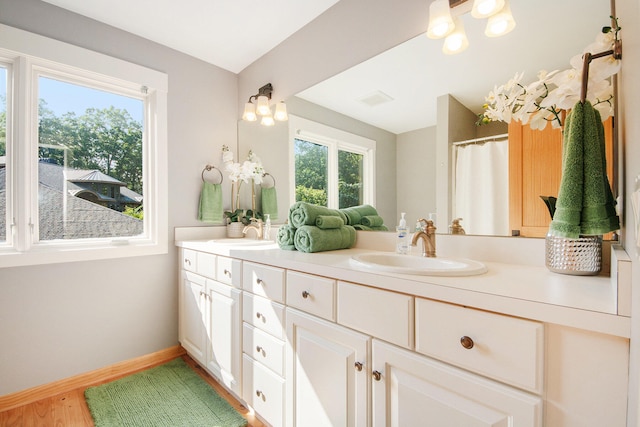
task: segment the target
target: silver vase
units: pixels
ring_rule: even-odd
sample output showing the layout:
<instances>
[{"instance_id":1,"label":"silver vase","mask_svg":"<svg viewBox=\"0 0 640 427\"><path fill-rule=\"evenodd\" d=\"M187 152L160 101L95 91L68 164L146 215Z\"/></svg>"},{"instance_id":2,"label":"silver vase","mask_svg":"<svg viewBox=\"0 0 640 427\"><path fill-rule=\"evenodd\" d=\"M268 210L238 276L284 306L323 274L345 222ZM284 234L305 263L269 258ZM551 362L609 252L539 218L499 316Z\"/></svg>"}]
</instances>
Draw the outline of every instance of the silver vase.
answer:
<instances>
[{"instance_id":1,"label":"silver vase","mask_svg":"<svg viewBox=\"0 0 640 427\"><path fill-rule=\"evenodd\" d=\"M602 265L602 236L581 236L576 239L566 238L554 236L547 234L545 241L546 262L546 267L551 271L556 273L572 275L596 275L601 271Z\"/></svg>"}]
</instances>

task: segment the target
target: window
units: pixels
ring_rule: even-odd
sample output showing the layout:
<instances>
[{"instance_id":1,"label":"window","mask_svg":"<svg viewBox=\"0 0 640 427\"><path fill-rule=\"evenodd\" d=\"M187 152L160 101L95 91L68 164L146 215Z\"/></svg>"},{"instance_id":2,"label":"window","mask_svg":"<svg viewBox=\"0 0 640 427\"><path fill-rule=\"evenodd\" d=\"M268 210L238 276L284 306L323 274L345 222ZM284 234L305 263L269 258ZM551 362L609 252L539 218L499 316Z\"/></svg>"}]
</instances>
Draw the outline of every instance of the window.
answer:
<instances>
[{"instance_id":1,"label":"window","mask_svg":"<svg viewBox=\"0 0 640 427\"><path fill-rule=\"evenodd\" d=\"M18 265L120 257L166 253L167 245L166 160L166 104L167 76L162 73L9 27L0 26L10 36L0 42L0 171L0 266Z\"/></svg>"},{"instance_id":2,"label":"window","mask_svg":"<svg viewBox=\"0 0 640 427\"><path fill-rule=\"evenodd\" d=\"M374 168L375 162L375 141L321 124L297 117L291 116L290 125L292 156L292 174L294 178L291 193L295 197L295 201L303 201L333 208L344 208L364 204L375 204L374 196L375 192Z\"/></svg>"}]
</instances>

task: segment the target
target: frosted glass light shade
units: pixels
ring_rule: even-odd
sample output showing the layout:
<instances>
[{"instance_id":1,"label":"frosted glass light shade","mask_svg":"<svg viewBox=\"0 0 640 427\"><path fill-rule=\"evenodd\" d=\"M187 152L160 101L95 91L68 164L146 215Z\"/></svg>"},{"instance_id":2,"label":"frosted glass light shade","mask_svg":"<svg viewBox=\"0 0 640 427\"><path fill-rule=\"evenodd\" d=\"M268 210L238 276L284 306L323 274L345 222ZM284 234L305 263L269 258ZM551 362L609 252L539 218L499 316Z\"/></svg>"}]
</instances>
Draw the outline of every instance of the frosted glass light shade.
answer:
<instances>
[{"instance_id":1,"label":"frosted glass light shade","mask_svg":"<svg viewBox=\"0 0 640 427\"><path fill-rule=\"evenodd\" d=\"M429 11L429 20L427 32L427 37L434 39L439 39L444 37L451 33L454 29L454 23L450 13L449 0L435 0L430 4Z\"/></svg>"},{"instance_id":2,"label":"frosted glass light shade","mask_svg":"<svg viewBox=\"0 0 640 427\"><path fill-rule=\"evenodd\" d=\"M278 121L286 121L288 120L288 116L287 112L286 105L282 100L281 102L277 103L275 108L274 119Z\"/></svg>"},{"instance_id":3,"label":"frosted glass light shade","mask_svg":"<svg viewBox=\"0 0 640 427\"><path fill-rule=\"evenodd\" d=\"M471 14L474 18L482 19L487 18L503 9L505 1L503 0L474 0L472 9Z\"/></svg>"},{"instance_id":4,"label":"frosted glass light shade","mask_svg":"<svg viewBox=\"0 0 640 427\"><path fill-rule=\"evenodd\" d=\"M268 115L264 115L261 120L261 125L268 126L274 126L275 124L275 122L273 116L269 113Z\"/></svg>"},{"instance_id":5,"label":"frosted glass light shade","mask_svg":"<svg viewBox=\"0 0 640 427\"><path fill-rule=\"evenodd\" d=\"M270 107L269 104L269 99L267 96L261 95L263 96L258 96L257 101L256 113L261 116L270 115L271 113Z\"/></svg>"},{"instance_id":6,"label":"frosted glass light shade","mask_svg":"<svg viewBox=\"0 0 640 427\"><path fill-rule=\"evenodd\" d=\"M254 104L250 102L249 102L245 104L245 106L243 114L242 119L246 121L256 121L257 117Z\"/></svg>"},{"instance_id":7,"label":"frosted glass light shade","mask_svg":"<svg viewBox=\"0 0 640 427\"><path fill-rule=\"evenodd\" d=\"M455 30L451 34L447 36L444 42L442 52L449 55L459 53L463 51L468 47L469 43L468 39L464 30L464 26L462 20L457 16L454 21L455 25Z\"/></svg>"},{"instance_id":8,"label":"frosted glass light shade","mask_svg":"<svg viewBox=\"0 0 640 427\"><path fill-rule=\"evenodd\" d=\"M504 35L508 33L514 29L516 24L511 12L508 0L505 0L505 5L501 11L489 17L485 31L485 35L489 37L496 37Z\"/></svg>"}]
</instances>

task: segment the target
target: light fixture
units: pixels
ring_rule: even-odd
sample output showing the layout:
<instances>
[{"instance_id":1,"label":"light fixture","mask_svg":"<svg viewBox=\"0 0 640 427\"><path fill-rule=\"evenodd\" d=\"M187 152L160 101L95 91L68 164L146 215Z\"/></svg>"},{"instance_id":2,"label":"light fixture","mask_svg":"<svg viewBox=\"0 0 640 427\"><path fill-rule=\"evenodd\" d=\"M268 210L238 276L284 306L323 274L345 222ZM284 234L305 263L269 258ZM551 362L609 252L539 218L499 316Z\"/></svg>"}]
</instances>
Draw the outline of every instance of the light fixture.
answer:
<instances>
[{"instance_id":1,"label":"light fixture","mask_svg":"<svg viewBox=\"0 0 640 427\"><path fill-rule=\"evenodd\" d=\"M449 0L435 0L430 4L429 11L429 20L427 32L427 37L434 39L439 39L444 37L451 33L454 29L454 23L450 11Z\"/></svg>"},{"instance_id":2,"label":"light fixture","mask_svg":"<svg viewBox=\"0 0 640 427\"><path fill-rule=\"evenodd\" d=\"M496 37L504 35L513 30L515 26L515 21L512 15L509 4L509 0L505 0L504 7L497 13L489 17L485 31L485 35L489 37Z\"/></svg>"},{"instance_id":3,"label":"light fixture","mask_svg":"<svg viewBox=\"0 0 640 427\"><path fill-rule=\"evenodd\" d=\"M459 53L468 48L469 42L464 30L464 26L461 18L457 16L454 20L455 28L453 32L446 37L442 49L443 53L450 55Z\"/></svg>"},{"instance_id":4,"label":"light fixture","mask_svg":"<svg viewBox=\"0 0 640 427\"><path fill-rule=\"evenodd\" d=\"M433 0L429 8L429 22L426 35L430 38L435 39L446 37L442 50L446 54L453 54L461 52L467 48L469 43L464 30L462 15L470 11L473 17L481 19L488 18L485 35L489 37L496 37L509 33L515 26L515 21L511 13L508 0L473 0L473 6L469 6L458 8L462 4L466 3L470 0Z\"/></svg>"},{"instance_id":5,"label":"light fixture","mask_svg":"<svg viewBox=\"0 0 640 427\"><path fill-rule=\"evenodd\" d=\"M272 96L273 88L272 84L268 83L260 88L259 89L257 94L250 96L248 101L245 106L242 119L246 121L256 121L258 116L262 116L261 120L261 124L267 126L272 126L275 124L274 119L278 121L284 121L288 120L286 104L282 101L277 104L275 110L275 115L272 115L271 107L269 102ZM255 99L256 104L252 103Z\"/></svg>"}]
</instances>

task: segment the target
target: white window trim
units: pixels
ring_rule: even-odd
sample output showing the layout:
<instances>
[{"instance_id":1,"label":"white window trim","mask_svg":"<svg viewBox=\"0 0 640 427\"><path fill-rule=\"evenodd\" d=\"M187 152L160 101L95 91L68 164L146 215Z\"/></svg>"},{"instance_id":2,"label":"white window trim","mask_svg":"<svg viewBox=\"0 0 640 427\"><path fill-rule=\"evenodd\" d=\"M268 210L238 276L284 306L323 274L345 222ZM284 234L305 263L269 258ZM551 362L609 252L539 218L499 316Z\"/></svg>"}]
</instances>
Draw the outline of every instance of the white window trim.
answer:
<instances>
[{"instance_id":1,"label":"white window trim","mask_svg":"<svg viewBox=\"0 0 640 427\"><path fill-rule=\"evenodd\" d=\"M363 203L375 206L376 183L375 176L375 165L376 141L329 126L293 115L289 115L289 172L290 180L289 194L290 204L295 203L295 139L301 139L327 146L330 151L328 161L328 176L337 176L337 150L349 151L364 155L363 172L363 179L366 184L363 189ZM338 185L336 180L329 179L328 198L328 208L338 208Z\"/></svg>"},{"instance_id":2,"label":"white window trim","mask_svg":"<svg viewBox=\"0 0 640 427\"><path fill-rule=\"evenodd\" d=\"M33 150L37 150L37 135L33 135L33 120L37 120L37 94L30 92L37 70L50 69L58 73L70 72L76 78L85 74L95 88L95 80L101 81L106 89L111 85L140 92L143 87L148 91L145 113L145 132L143 139L145 213L145 232L143 237L77 240L33 243L30 232L11 233L7 237L7 244L0 247L0 268L4 267L163 254L168 252L168 206L167 105L168 76L164 73L72 45L0 24L0 60L12 61L9 70L19 77L13 81L18 83L7 91L7 104L12 106L7 109L7 152L9 160L7 182L7 222L15 218L14 228L25 230L30 227L29 215L37 206L37 177L37 172L31 164L27 168L25 159L33 158ZM10 188L15 188L20 196L10 193ZM21 237L12 239L11 235Z\"/></svg>"}]
</instances>

